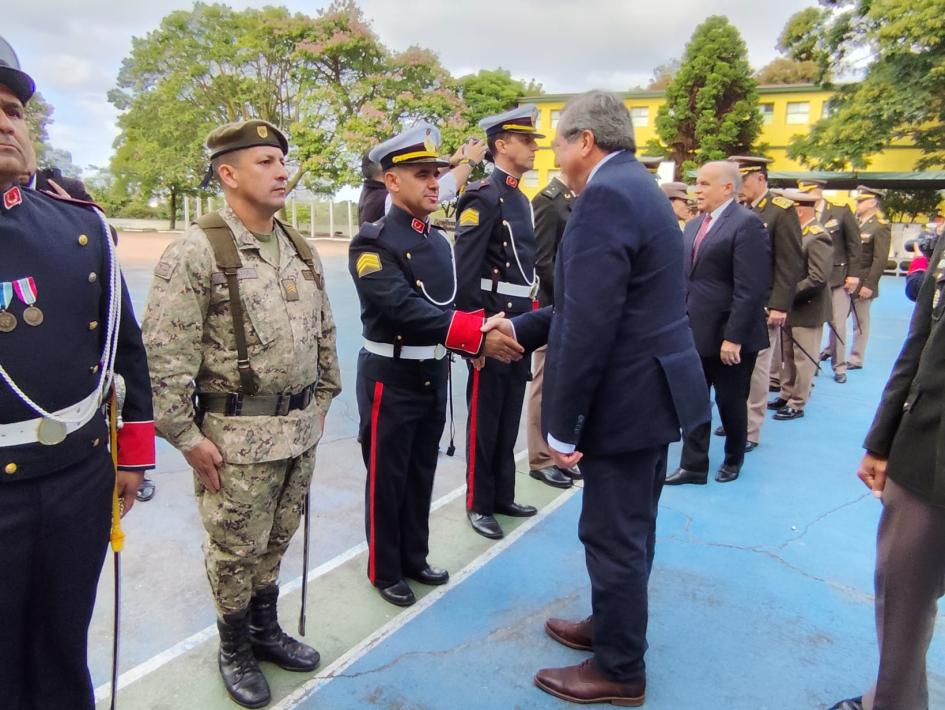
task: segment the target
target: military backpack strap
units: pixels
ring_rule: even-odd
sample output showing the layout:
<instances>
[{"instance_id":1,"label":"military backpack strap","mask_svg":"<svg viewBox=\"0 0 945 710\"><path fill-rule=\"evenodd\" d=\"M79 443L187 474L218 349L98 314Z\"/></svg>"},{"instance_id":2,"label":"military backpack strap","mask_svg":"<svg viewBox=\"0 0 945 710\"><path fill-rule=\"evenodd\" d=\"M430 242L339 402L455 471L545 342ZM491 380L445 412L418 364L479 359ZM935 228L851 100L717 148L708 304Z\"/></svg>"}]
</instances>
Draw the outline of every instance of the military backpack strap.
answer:
<instances>
[{"instance_id":1,"label":"military backpack strap","mask_svg":"<svg viewBox=\"0 0 945 710\"><path fill-rule=\"evenodd\" d=\"M225 275L229 292L230 304L237 355L237 366L240 383L240 391L250 395L256 394L257 387L249 360L244 317L237 276L242 264L232 231L217 211L200 216L195 222L205 233L213 251L217 266Z\"/></svg>"},{"instance_id":2,"label":"military backpack strap","mask_svg":"<svg viewBox=\"0 0 945 710\"><path fill-rule=\"evenodd\" d=\"M319 289L324 289L324 280L322 275L316 270L314 262L314 256L311 247L303 236L295 228L277 219L275 220L293 244L298 255L311 271L314 276L317 285Z\"/></svg>"}]
</instances>

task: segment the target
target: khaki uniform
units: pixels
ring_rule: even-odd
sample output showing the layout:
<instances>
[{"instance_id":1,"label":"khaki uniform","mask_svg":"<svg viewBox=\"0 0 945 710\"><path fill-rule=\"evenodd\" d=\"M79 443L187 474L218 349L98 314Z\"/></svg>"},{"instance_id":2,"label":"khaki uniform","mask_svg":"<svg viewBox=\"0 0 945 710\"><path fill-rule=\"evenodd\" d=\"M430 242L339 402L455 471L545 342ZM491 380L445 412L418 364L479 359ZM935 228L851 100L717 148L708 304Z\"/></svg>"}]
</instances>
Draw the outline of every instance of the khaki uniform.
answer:
<instances>
[{"instance_id":1,"label":"khaki uniform","mask_svg":"<svg viewBox=\"0 0 945 710\"><path fill-rule=\"evenodd\" d=\"M259 243L228 206L218 212L233 233L243 266L239 278L249 358L260 394L296 394L317 381L312 402L283 416L227 416L208 411L198 425L192 396L195 391L226 393L239 391L236 347L227 284L218 268L206 233L192 224L184 236L168 247L157 266L143 325L144 337L150 360L156 424L159 433L184 452L206 437L218 447L225 462L220 472L221 490L215 493L205 489L195 474L198 505L208 537L205 547L207 569L215 601L222 615L246 608L253 592L276 581L281 557L298 526L315 461L314 448L322 434L322 423L331 401L341 390L335 339L335 329L319 256L313 255L316 273L312 274L280 227L276 231L279 242L278 264L259 252Z\"/></svg>"},{"instance_id":2,"label":"khaki uniform","mask_svg":"<svg viewBox=\"0 0 945 710\"><path fill-rule=\"evenodd\" d=\"M860 233L862 248L860 267L860 284L872 290L873 294L870 299L855 298L852 305L855 312L853 340L850 350L849 364L862 366L869 336L870 322L870 307L873 300L879 296L879 283L889 257L891 234L889 222L878 211L860 224Z\"/></svg>"},{"instance_id":3,"label":"khaki uniform","mask_svg":"<svg viewBox=\"0 0 945 710\"><path fill-rule=\"evenodd\" d=\"M847 276L856 276L861 258L861 243L859 226L855 217L849 207L821 200L816 211L817 219L829 233L833 243L834 253L833 269L830 281L832 317L827 349L835 374L842 374L846 373L846 347L847 339L846 324L850 314L851 302L850 296L844 287Z\"/></svg>"}]
</instances>

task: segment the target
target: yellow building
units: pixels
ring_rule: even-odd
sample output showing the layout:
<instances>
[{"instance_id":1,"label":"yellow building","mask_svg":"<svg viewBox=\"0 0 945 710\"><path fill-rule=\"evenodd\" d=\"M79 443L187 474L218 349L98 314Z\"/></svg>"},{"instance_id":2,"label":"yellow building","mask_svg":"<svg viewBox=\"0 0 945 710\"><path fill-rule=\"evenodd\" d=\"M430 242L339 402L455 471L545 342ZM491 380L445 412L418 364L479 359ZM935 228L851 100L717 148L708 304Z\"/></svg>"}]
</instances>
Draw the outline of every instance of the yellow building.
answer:
<instances>
[{"instance_id":1,"label":"yellow building","mask_svg":"<svg viewBox=\"0 0 945 710\"><path fill-rule=\"evenodd\" d=\"M805 167L787 157L787 146L792 136L808 132L811 125L825 116L832 92L814 85L759 86L759 109L763 116L763 126L758 142L767 145L766 155L774 159L770 167L770 172L807 172ZM560 113L571 94L551 94L542 96L522 98L521 103L534 103L540 111L539 128L547 137L539 141L540 150L536 158L535 169L523 177L523 191L531 198L559 172L554 165L554 157L550 147ZM623 94L624 101L632 116L639 154L646 154L645 146L651 139L656 138L655 121L659 108L664 102L664 93L660 91L636 91ZM882 153L872 157L867 171L879 173L911 173L920 155L920 150L905 144L893 144ZM659 173L663 179L671 179L673 164L664 162Z\"/></svg>"}]
</instances>

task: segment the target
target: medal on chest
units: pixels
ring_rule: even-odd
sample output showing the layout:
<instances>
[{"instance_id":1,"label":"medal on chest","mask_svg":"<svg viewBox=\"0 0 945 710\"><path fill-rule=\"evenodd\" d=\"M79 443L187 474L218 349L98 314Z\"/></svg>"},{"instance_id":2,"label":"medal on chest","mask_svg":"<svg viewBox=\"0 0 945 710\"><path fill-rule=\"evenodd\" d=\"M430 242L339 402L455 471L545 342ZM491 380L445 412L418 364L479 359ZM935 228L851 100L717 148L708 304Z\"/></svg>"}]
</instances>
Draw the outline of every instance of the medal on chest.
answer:
<instances>
[{"instance_id":1,"label":"medal on chest","mask_svg":"<svg viewBox=\"0 0 945 710\"><path fill-rule=\"evenodd\" d=\"M2 282L0 285L0 332L5 333L13 331L17 325L17 320L15 316L7 311L6 309L11 303L13 296L13 284L10 282Z\"/></svg>"},{"instance_id":2,"label":"medal on chest","mask_svg":"<svg viewBox=\"0 0 945 710\"><path fill-rule=\"evenodd\" d=\"M38 293L34 278L31 276L25 278L16 280L13 284L13 288L20 299L27 307L23 313L23 319L29 326L38 326L43 322L44 318L43 312L35 305Z\"/></svg>"}]
</instances>

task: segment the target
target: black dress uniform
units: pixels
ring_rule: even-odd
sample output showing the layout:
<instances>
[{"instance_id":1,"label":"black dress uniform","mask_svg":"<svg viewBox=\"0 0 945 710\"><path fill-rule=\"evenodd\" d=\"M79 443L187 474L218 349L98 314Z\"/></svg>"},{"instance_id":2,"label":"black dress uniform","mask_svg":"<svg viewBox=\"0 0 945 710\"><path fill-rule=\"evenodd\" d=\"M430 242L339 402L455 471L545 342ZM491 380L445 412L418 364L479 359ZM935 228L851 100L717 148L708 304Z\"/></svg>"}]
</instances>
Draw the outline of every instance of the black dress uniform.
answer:
<instances>
[{"instance_id":1,"label":"black dress uniform","mask_svg":"<svg viewBox=\"0 0 945 710\"><path fill-rule=\"evenodd\" d=\"M489 177L468 187L457 203L456 260L458 283L457 306L464 310L484 309L488 317L502 311L509 318L531 311L537 303L538 283L535 267L536 247L533 210L528 199L519 188L519 179L496 167ZM480 372L470 366L467 390L468 414L467 437L467 512L490 517L493 513L514 512L515 473L514 446L517 438L529 369L528 358L505 365L491 360ZM535 131L533 107L524 107L482 120L480 124L489 136L500 133L520 133L540 137Z\"/></svg>"},{"instance_id":2,"label":"black dress uniform","mask_svg":"<svg viewBox=\"0 0 945 710\"><path fill-rule=\"evenodd\" d=\"M363 225L349 248L349 267L361 304L364 344L358 358L357 389L362 450L367 471L366 494L366 532L369 548L368 577L388 601L401 604L412 603L413 597L404 584L401 595L384 593L404 581L405 576L427 581L428 519L439 444L445 422L447 399L447 350L474 356L481 349L483 314L455 311L456 273L450 244L443 232L394 204L385 219ZM438 131L423 125L382 144L371 152L383 168L420 163L446 164L437 158Z\"/></svg>"}]
</instances>

